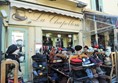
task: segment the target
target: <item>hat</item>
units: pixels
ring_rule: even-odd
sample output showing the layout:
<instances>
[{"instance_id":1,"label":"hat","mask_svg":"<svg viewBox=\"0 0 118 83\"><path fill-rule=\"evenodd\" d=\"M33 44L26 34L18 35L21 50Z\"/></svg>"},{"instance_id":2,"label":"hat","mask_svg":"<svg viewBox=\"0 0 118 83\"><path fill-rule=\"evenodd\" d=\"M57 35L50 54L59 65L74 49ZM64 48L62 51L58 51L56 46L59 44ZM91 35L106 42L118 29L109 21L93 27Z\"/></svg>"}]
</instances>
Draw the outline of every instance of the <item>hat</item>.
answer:
<instances>
[{"instance_id":1,"label":"hat","mask_svg":"<svg viewBox=\"0 0 118 83\"><path fill-rule=\"evenodd\" d=\"M32 65L32 67L36 68L40 67L39 66L37 62L33 62Z\"/></svg>"},{"instance_id":2,"label":"hat","mask_svg":"<svg viewBox=\"0 0 118 83\"><path fill-rule=\"evenodd\" d=\"M83 47L89 49L88 46L85 46Z\"/></svg>"},{"instance_id":3,"label":"hat","mask_svg":"<svg viewBox=\"0 0 118 83\"><path fill-rule=\"evenodd\" d=\"M11 54L17 50L18 49L17 45L13 44L9 46L6 52L6 53Z\"/></svg>"},{"instance_id":4,"label":"hat","mask_svg":"<svg viewBox=\"0 0 118 83\"><path fill-rule=\"evenodd\" d=\"M107 79L101 78L99 78L99 83L109 83L105 80Z\"/></svg>"},{"instance_id":5,"label":"hat","mask_svg":"<svg viewBox=\"0 0 118 83\"><path fill-rule=\"evenodd\" d=\"M94 52L94 51L93 47L89 47L88 51L89 49L89 52Z\"/></svg>"},{"instance_id":6,"label":"hat","mask_svg":"<svg viewBox=\"0 0 118 83\"><path fill-rule=\"evenodd\" d=\"M89 78L93 78L93 74L91 69L87 68L86 71L87 75Z\"/></svg>"},{"instance_id":7,"label":"hat","mask_svg":"<svg viewBox=\"0 0 118 83\"><path fill-rule=\"evenodd\" d=\"M75 48L76 51L78 51L82 49L82 46L78 45L76 45Z\"/></svg>"},{"instance_id":8,"label":"hat","mask_svg":"<svg viewBox=\"0 0 118 83\"><path fill-rule=\"evenodd\" d=\"M62 48L60 47L57 49L62 51Z\"/></svg>"},{"instance_id":9,"label":"hat","mask_svg":"<svg viewBox=\"0 0 118 83\"><path fill-rule=\"evenodd\" d=\"M67 51L67 48L62 48L62 51Z\"/></svg>"},{"instance_id":10,"label":"hat","mask_svg":"<svg viewBox=\"0 0 118 83\"><path fill-rule=\"evenodd\" d=\"M92 83L103 83L105 82L100 82L95 78L93 78L92 81Z\"/></svg>"}]
</instances>

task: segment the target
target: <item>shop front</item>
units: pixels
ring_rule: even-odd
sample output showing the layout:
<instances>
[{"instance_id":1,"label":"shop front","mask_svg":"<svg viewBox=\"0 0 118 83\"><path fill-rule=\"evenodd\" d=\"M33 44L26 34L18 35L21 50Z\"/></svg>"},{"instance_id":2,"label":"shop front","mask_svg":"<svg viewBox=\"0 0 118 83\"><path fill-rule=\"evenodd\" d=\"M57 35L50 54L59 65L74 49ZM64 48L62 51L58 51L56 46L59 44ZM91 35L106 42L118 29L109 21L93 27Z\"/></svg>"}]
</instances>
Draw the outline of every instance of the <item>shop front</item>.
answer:
<instances>
[{"instance_id":1,"label":"shop front","mask_svg":"<svg viewBox=\"0 0 118 83\"><path fill-rule=\"evenodd\" d=\"M96 47L99 48L103 49L105 50L107 46L113 47L111 49L112 51L116 50L114 48L115 39L114 32L116 29L115 22L116 24L117 17L108 15L103 13L104 14L100 13L101 14L93 12L92 12L88 11L90 12L85 12L86 23L86 27L90 27L88 29L90 36L90 43L89 45L96 48Z\"/></svg>"},{"instance_id":2,"label":"shop front","mask_svg":"<svg viewBox=\"0 0 118 83\"><path fill-rule=\"evenodd\" d=\"M8 32L8 42L7 40L8 46L12 44L17 44L20 48L21 57L20 58L21 66L24 78L24 80L27 80L32 78L32 67L31 65L32 61L31 56L33 55L41 48L45 45L59 47L66 47L70 46L72 47L78 44L81 44L82 46L82 34L83 33L79 32L82 28L82 23L81 19L83 18L82 14L80 14L73 12L62 10L57 9L55 8L51 8L39 5L40 6L29 4L31 3L27 3L16 1L11 1L11 3L10 8L11 6L9 21L9 25L7 30Z\"/></svg>"}]
</instances>

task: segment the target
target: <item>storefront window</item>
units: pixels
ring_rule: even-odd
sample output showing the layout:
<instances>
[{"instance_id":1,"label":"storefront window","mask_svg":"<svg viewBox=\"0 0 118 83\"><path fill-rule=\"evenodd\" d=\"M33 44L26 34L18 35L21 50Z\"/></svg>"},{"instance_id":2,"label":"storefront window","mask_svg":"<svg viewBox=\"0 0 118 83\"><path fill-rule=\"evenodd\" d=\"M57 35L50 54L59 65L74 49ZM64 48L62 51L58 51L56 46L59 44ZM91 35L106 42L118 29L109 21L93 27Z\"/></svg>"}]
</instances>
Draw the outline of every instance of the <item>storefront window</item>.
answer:
<instances>
[{"instance_id":1,"label":"storefront window","mask_svg":"<svg viewBox=\"0 0 118 83\"><path fill-rule=\"evenodd\" d=\"M75 45L77 41L77 45L78 44L77 40L79 39L75 39L73 40L73 35L75 34L70 33L70 34L66 32L62 33L61 31L60 33L54 32L50 33L52 32L44 32L43 35L43 46L50 46L48 47L52 46L57 47L63 47L61 48L66 47L73 47L74 44L73 43L74 40L75 42L74 41ZM76 33L75 35L77 35Z\"/></svg>"}]
</instances>

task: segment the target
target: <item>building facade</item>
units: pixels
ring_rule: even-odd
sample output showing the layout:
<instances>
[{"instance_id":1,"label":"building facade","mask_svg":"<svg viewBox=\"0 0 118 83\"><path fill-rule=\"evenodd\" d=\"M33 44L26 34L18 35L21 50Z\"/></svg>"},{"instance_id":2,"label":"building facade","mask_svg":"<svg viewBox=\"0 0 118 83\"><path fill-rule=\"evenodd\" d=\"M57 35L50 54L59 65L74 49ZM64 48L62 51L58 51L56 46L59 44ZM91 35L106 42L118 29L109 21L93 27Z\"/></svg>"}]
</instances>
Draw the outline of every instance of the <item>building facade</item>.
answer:
<instances>
[{"instance_id":1,"label":"building facade","mask_svg":"<svg viewBox=\"0 0 118 83\"><path fill-rule=\"evenodd\" d=\"M1 15L3 18L3 39L3 53L9 45L14 44L16 44L21 47L21 50L20 51L22 55L21 59L20 57L22 72L23 72L24 80L26 81L32 78L32 63L31 56L35 54L37 50L39 50L42 46L46 45L57 46L58 39L60 38L62 42L62 46L60 47L65 47L72 46L72 47L78 44L83 44L82 39L82 34L81 29L82 31L83 25L82 26L83 19L82 8L78 8L76 5L76 3L70 1L64 0L58 0L54 1L48 0L25 0L19 1L13 0L9 0L7 5L3 5L0 9L1 10L5 12L6 12L7 16L5 17L4 17ZM48 44L47 42L48 40Z\"/></svg>"}]
</instances>

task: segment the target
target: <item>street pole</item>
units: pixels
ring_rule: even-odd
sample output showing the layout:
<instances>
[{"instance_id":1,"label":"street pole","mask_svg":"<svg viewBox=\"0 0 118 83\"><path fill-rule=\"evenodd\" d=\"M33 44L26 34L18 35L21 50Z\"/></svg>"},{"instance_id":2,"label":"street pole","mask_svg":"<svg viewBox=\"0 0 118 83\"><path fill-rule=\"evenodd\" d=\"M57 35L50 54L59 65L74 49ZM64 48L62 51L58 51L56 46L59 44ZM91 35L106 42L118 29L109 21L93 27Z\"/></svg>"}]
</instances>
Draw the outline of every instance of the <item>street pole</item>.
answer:
<instances>
[{"instance_id":1,"label":"street pole","mask_svg":"<svg viewBox=\"0 0 118 83\"><path fill-rule=\"evenodd\" d=\"M94 17L94 23L95 35L96 44L98 45L98 39L97 28L97 22L95 20L95 15Z\"/></svg>"}]
</instances>

